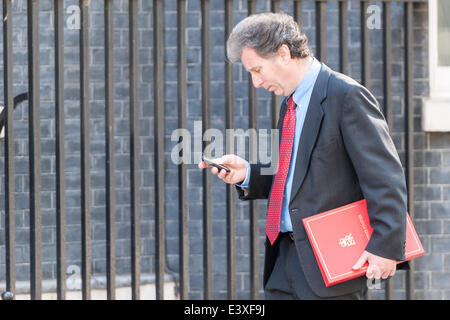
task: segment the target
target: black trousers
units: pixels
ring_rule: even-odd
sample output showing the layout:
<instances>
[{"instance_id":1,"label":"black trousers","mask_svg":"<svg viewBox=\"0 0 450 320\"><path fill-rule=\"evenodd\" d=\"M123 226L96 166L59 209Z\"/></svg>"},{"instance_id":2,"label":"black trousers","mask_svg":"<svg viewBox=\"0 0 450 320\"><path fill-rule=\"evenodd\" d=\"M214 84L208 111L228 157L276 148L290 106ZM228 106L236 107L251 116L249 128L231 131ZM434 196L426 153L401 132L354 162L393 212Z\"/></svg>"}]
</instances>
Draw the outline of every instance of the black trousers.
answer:
<instances>
[{"instance_id":1,"label":"black trousers","mask_svg":"<svg viewBox=\"0 0 450 320\"><path fill-rule=\"evenodd\" d=\"M298 257L294 242L291 238L288 233L280 233L280 246L278 256L276 260L274 268L268 280L264 289L265 293L265 299L270 300L363 300L367 289L353 293L330 298L324 298L316 295L309 286L304 274L300 263Z\"/></svg>"}]
</instances>

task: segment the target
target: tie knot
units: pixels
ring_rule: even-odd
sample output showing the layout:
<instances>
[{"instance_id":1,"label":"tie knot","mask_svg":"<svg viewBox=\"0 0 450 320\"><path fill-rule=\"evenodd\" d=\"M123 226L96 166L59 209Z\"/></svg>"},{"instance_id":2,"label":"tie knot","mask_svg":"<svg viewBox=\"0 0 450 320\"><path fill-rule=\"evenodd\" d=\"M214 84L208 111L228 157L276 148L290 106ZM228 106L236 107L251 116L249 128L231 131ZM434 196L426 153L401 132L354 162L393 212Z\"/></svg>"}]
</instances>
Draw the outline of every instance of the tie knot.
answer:
<instances>
[{"instance_id":1,"label":"tie knot","mask_svg":"<svg viewBox=\"0 0 450 320\"><path fill-rule=\"evenodd\" d=\"M289 108L291 109L295 109L296 104L295 103L293 99L293 96L291 96L288 101L288 110Z\"/></svg>"}]
</instances>

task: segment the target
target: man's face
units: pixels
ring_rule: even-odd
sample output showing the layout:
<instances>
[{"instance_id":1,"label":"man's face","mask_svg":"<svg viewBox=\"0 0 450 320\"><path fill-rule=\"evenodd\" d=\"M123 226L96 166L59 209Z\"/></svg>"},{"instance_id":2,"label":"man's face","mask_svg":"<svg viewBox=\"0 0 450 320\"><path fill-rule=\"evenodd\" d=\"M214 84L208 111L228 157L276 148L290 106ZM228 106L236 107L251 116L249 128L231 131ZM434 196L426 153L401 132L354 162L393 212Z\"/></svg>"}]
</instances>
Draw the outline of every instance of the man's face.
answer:
<instances>
[{"instance_id":1,"label":"man's face","mask_svg":"<svg viewBox=\"0 0 450 320\"><path fill-rule=\"evenodd\" d=\"M245 47L242 52L241 57L242 64L251 75L253 84L255 88L262 87L268 91L272 92L276 95L289 95L290 93L286 87L286 82L283 77L285 65L282 64L281 58L278 53L274 56L269 58L265 58L259 55L253 48Z\"/></svg>"}]
</instances>

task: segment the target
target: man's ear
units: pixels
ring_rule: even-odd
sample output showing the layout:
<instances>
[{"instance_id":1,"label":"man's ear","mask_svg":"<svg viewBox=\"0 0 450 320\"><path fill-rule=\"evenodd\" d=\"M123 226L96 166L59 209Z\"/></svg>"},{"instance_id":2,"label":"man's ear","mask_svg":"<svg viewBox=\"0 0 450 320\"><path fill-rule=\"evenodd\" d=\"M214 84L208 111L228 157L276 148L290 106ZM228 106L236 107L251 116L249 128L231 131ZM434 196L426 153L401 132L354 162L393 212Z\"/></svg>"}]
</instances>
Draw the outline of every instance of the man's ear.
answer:
<instances>
[{"instance_id":1,"label":"man's ear","mask_svg":"<svg viewBox=\"0 0 450 320\"><path fill-rule=\"evenodd\" d=\"M284 45L281 45L277 52L278 56L281 58L282 62L287 64L291 59L291 54L289 48L286 44L282 44Z\"/></svg>"}]
</instances>

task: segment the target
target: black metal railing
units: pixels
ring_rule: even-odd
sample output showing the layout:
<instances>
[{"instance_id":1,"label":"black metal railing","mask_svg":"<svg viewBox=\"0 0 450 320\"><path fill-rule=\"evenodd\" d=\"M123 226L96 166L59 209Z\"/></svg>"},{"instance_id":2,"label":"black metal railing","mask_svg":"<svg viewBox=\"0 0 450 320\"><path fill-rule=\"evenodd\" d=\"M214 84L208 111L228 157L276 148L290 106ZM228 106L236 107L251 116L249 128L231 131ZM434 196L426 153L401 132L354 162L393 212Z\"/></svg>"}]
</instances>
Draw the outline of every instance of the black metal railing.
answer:
<instances>
[{"instance_id":1,"label":"black metal railing","mask_svg":"<svg viewBox=\"0 0 450 320\"><path fill-rule=\"evenodd\" d=\"M41 187L39 65L39 0L27 0L29 134L30 222L30 299L41 299L42 295ZM154 201L155 269L156 299L164 299L164 275L166 270L165 195L165 138L164 1L153 0L153 35ZM414 3L426 0L378 0L382 4L383 22L383 106L388 124L392 130L392 65L391 6L394 1L404 5L404 81L405 85L404 106L404 149L408 191L408 208L410 215L414 218L413 129L413 25ZM14 148L14 79L12 71L14 42L12 31L15 16L11 13L12 0L3 0L3 32L4 114L5 136L4 142L5 176L5 242L6 298L11 298L16 289L15 253ZM90 91L89 66L89 0L80 0L80 126L81 148L81 259L82 299L91 299L91 207L89 117ZM138 0L129 0L129 68L130 186L131 212L130 216L131 236L130 242L132 299L140 299L140 255L139 142L139 104L138 83L140 75L139 64ZM55 77L56 197L57 299L66 299L66 233L64 142L64 1L54 0ZM104 0L105 101L106 243L106 259L107 299L115 299L116 256L115 239L115 222L114 99L113 0ZM338 2L339 24L339 71L349 73L349 49L348 6L350 2L360 2L360 31L361 83L371 89L371 69L370 32L366 25L366 11L371 1L294 0L290 1L270 1L271 11L280 11L280 3L292 2L292 16L301 23L303 5L307 2L315 2L315 53L319 60L326 62L330 54L327 50L327 5L332 2ZM181 163L178 167L179 271L179 294L181 299L189 298L188 190L186 165ZM211 101L210 75L211 41L210 0L200 0L201 32L201 88L202 134L211 127ZM178 128L187 128L187 87L186 0L178 0L177 5L177 62ZM202 172L203 194L203 299L213 299L212 209L211 174L206 169ZM227 299L237 299L236 275L236 230L235 193L232 186L226 186L226 256ZM260 299L260 216L256 200L249 203L249 231L250 299ZM224 64L225 100L225 129L234 128L234 69L226 60ZM248 127L258 129L258 93L248 81ZM224 0L224 42L232 29L234 20L234 0ZM412 300L414 293L414 263L406 274L406 297ZM271 112L272 127L276 126L281 98L272 95ZM250 0L246 2L248 14L256 13L258 1ZM389 279L385 288L385 298L393 298L393 282Z\"/></svg>"}]
</instances>

